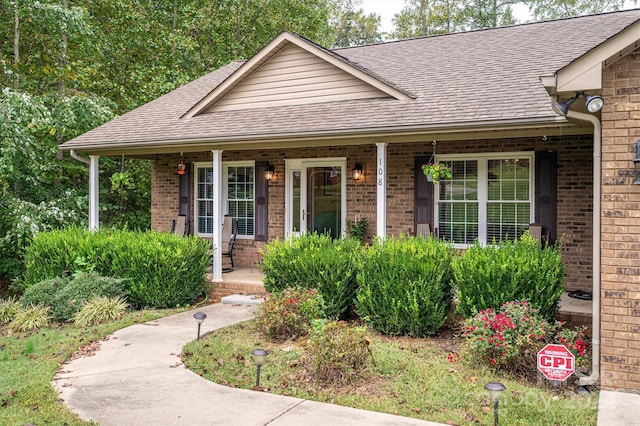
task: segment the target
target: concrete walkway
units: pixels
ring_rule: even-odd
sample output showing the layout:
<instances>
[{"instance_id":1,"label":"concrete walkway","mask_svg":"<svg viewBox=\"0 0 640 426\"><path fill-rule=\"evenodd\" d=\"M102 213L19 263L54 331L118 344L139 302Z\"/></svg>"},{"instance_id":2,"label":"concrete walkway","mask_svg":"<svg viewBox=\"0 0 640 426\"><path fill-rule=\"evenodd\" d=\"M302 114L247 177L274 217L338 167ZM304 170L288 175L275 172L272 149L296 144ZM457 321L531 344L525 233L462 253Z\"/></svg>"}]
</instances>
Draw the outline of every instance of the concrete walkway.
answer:
<instances>
[{"instance_id":1,"label":"concrete walkway","mask_svg":"<svg viewBox=\"0 0 640 426\"><path fill-rule=\"evenodd\" d=\"M630 393L610 391L601 391L599 397L599 404L597 426L635 426L640 425L640 395Z\"/></svg>"},{"instance_id":2,"label":"concrete walkway","mask_svg":"<svg viewBox=\"0 0 640 426\"><path fill-rule=\"evenodd\" d=\"M196 325L191 311L119 330L101 343L100 349L92 356L78 358L65 363L54 379L54 386L67 406L85 420L93 420L104 426L113 425L240 425L244 426L257 425L323 425L438 425L430 422L259 392L225 387L206 380L186 369L178 357L183 345L196 338ZM215 304L198 309L206 313L207 318L202 325L201 334L252 318L251 307Z\"/></svg>"}]
</instances>

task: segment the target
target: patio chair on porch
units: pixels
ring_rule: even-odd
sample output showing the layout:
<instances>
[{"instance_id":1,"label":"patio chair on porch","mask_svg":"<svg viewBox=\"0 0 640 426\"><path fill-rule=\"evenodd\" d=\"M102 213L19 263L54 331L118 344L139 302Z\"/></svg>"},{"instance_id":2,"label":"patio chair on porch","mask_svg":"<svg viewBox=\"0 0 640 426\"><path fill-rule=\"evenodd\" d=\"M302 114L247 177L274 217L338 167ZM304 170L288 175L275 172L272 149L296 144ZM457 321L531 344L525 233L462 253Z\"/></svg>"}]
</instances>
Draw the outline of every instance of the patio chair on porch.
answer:
<instances>
[{"instance_id":1,"label":"patio chair on porch","mask_svg":"<svg viewBox=\"0 0 640 426\"><path fill-rule=\"evenodd\" d=\"M549 239L548 231L545 233L542 225L538 223L531 223L529 226L529 232L531 236L542 244L545 244Z\"/></svg>"},{"instance_id":2,"label":"patio chair on porch","mask_svg":"<svg viewBox=\"0 0 640 426\"><path fill-rule=\"evenodd\" d=\"M186 216L184 215L179 215L178 218L173 220L172 223L171 233L173 233L179 235L187 235L189 232L189 227L187 222L186 221Z\"/></svg>"},{"instance_id":3,"label":"patio chair on porch","mask_svg":"<svg viewBox=\"0 0 640 426\"><path fill-rule=\"evenodd\" d=\"M230 272L234 270L233 251L237 234L237 220L234 220L230 215L225 215L222 230L222 236L221 253L223 260L222 272ZM229 259L226 266L224 265L225 261L225 257ZM230 263L230 266L227 264Z\"/></svg>"},{"instance_id":4,"label":"patio chair on porch","mask_svg":"<svg viewBox=\"0 0 640 426\"><path fill-rule=\"evenodd\" d=\"M416 226L416 236L421 236L426 239L431 236L431 232L430 225L429 223L417 223Z\"/></svg>"}]
</instances>

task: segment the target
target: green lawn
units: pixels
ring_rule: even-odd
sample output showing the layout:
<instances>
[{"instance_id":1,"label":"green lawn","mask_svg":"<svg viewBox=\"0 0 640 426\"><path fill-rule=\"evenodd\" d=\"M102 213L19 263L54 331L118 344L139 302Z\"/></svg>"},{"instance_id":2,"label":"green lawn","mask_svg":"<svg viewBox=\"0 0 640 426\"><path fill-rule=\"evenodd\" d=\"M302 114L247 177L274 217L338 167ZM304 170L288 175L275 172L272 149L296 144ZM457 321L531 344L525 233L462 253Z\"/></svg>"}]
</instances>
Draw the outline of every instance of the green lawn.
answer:
<instances>
[{"instance_id":1,"label":"green lawn","mask_svg":"<svg viewBox=\"0 0 640 426\"><path fill-rule=\"evenodd\" d=\"M250 354L253 349L260 347L269 351L269 355L262 369L261 384L265 391L274 393L428 420L447 424L464 425L493 425L493 413L483 387L488 381L501 381L507 388L500 409L501 424L516 425L595 425L597 417L597 395L579 396L568 390L556 393L513 378L496 376L487 369L466 365L454 358L454 362L449 361L447 355L455 350L455 342L448 335L424 339L390 338L370 332L372 351L375 363L371 362L360 382L354 385L322 386L309 380L304 371L301 360L304 356L304 342L288 342L280 344L266 340L254 327L253 322L239 324L210 334L197 342L190 342L183 350L184 361L188 368L208 379L229 386L250 389L255 385L255 367Z\"/></svg>"}]
</instances>

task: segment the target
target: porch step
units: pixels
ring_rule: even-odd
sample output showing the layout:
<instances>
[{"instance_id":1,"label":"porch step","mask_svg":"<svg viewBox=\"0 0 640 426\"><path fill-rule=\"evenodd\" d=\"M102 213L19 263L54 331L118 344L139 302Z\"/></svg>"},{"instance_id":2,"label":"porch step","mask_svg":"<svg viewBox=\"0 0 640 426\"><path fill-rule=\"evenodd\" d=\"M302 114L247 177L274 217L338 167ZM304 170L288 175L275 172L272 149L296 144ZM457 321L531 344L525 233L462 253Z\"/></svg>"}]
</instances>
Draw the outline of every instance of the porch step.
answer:
<instances>
[{"instance_id":1,"label":"porch step","mask_svg":"<svg viewBox=\"0 0 640 426\"><path fill-rule=\"evenodd\" d=\"M263 296L249 295L234 294L232 295L225 296L221 298L221 303L225 304L242 305L259 305L263 300Z\"/></svg>"}]
</instances>

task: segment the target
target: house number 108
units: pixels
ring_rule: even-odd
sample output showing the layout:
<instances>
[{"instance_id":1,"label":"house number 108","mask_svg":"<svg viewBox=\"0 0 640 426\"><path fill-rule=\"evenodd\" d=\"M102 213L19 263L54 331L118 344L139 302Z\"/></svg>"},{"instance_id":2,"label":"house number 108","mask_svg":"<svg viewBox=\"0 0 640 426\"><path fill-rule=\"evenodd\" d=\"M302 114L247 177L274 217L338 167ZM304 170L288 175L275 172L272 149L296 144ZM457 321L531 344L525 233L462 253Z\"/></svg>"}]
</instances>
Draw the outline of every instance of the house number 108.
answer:
<instances>
[{"instance_id":1,"label":"house number 108","mask_svg":"<svg viewBox=\"0 0 640 426\"><path fill-rule=\"evenodd\" d=\"M379 163L378 174L379 175L378 182L378 186L382 186L383 184L383 180L384 170L382 166L382 159L379 159Z\"/></svg>"}]
</instances>

